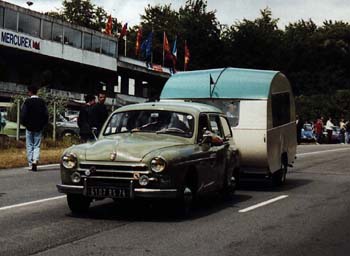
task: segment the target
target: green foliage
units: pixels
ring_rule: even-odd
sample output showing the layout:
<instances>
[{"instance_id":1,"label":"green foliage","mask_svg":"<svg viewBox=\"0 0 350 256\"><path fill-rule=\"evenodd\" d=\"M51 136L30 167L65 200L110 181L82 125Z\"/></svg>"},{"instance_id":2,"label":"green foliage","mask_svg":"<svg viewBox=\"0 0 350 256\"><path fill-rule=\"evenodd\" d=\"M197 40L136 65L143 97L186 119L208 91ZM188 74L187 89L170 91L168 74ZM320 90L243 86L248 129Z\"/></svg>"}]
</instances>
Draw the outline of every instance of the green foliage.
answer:
<instances>
[{"instance_id":1,"label":"green foliage","mask_svg":"<svg viewBox=\"0 0 350 256\"><path fill-rule=\"evenodd\" d=\"M89 0L63 0L62 4L63 8L61 10L48 12L47 14L53 17L58 18L70 23L82 26L96 30L101 31L105 26L107 19L107 14L105 10L101 7L95 5Z\"/></svg>"},{"instance_id":2,"label":"green foliage","mask_svg":"<svg viewBox=\"0 0 350 256\"><path fill-rule=\"evenodd\" d=\"M281 70L289 78L296 96L297 110L299 114L309 118L315 118L319 115L339 117L349 115L350 107L346 100L350 89L350 24L342 21L326 21L318 27L312 20L301 20L288 24L283 30L278 27L279 18L274 18L269 8L261 10L259 16L253 20L245 19L238 21L232 16L233 24L229 25L220 24L217 19L215 10L208 10L207 0L188 0L178 10L174 10L170 4L147 6L141 16L141 22L144 41L150 31L154 31L153 46L153 63L162 64L163 38L163 32L166 31L170 46L177 37L178 58L177 63L177 70L183 70L184 42L186 40L191 53L189 70L203 69L230 66L244 68ZM107 18L106 12L100 7L95 6L90 0L63 0L63 9L49 14L64 20L101 31L105 26ZM127 46L127 56L137 58L134 53L138 25L128 29ZM122 26L113 18L113 31L120 31ZM120 55L124 54L124 41L120 39L119 48Z\"/></svg>"}]
</instances>

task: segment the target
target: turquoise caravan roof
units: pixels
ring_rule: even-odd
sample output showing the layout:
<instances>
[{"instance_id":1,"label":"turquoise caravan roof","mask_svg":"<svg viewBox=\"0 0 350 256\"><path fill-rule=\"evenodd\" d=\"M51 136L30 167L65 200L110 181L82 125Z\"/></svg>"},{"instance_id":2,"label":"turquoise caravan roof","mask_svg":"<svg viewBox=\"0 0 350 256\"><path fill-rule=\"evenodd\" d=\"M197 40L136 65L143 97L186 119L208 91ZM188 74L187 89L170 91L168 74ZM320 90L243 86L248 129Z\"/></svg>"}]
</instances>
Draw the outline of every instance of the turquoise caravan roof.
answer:
<instances>
[{"instance_id":1,"label":"turquoise caravan roof","mask_svg":"<svg viewBox=\"0 0 350 256\"><path fill-rule=\"evenodd\" d=\"M163 99L186 99L190 98L194 99L213 98L258 99L267 99L269 95L271 83L275 76L281 72L275 71L230 68L225 68L223 69L217 69L183 72L178 73L172 76L166 83L162 91L160 98ZM214 83L211 87L213 92L210 92L210 75Z\"/></svg>"}]
</instances>

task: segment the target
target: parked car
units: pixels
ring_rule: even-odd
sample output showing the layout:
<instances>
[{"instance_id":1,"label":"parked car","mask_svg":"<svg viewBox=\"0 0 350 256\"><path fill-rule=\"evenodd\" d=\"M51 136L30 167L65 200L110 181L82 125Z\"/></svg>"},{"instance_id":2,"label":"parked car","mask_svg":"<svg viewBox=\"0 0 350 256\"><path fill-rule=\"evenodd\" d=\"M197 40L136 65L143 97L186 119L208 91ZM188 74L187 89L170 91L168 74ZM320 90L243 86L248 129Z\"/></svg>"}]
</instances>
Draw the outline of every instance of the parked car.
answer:
<instances>
[{"instance_id":1,"label":"parked car","mask_svg":"<svg viewBox=\"0 0 350 256\"><path fill-rule=\"evenodd\" d=\"M234 190L238 177L239 159L233 142L232 133L226 116L218 109L212 106L198 103L172 102L158 102L152 103L136 104L122 107L112 113L100 133L97 141L73 146L64 151L61 162L61 176L62 184L57 185L58 191L67 194L67 201L71 211L79 213L87 210L93 199L114 198L114 200L140 198L172 198L181 203L184 209L188 209L194 197L201 194L218 190L230 195Z\"/></svg>"},{"instance_id":2,"label":"parked car","mask_svg":"<svg viewBox=\"0 0 350 256\"><path fill-rule=\"evenodd\" d=\"M314 135L312 124L306 123L302 126L304 127L301 129L301 138L303 141L312 142L310 141L315 142L316 140L315 133Z\"/></svg>"},{"instance_id":3,"label":"parked car","mask_svg":"<svg viewBox=\"0 0 350 256\"><path fill-rule=\"evenodd\" d=\"M331 143L340 143L342 140L342 136L340 132L340 127L338 126L334 126L333 129L332 134ZM328 142L328 136L326 128L323 133L325 142Z\"/></svg>"},{"instance_id":4,"label":"parked car","mask_svg":"<svg viewBox=\"0 0 350 256\"><path fill-rule=\"evenodd\" d=\"M6 135L10 137L16 137L17 131L17 124L18 123L7 120L3 117L3 121L5 122L5 125L1 133ZM20 125L20 127L19 134L20 138L25 138L25 136L26 130L24 126Z\"/></svg>"},{"instance_id":5,"label":"parked car","mask_svg":"<svg viewBox=\"0 0 350 256\"><path fill-rule=\"evenodd\" d=\"M71 136L78 136L79 134L79 128L77 122L77 120L73 121L69 121L61 115L59 115L57 116L56 129L56 133L58 137Z\"/></svg>"}]
</instances>

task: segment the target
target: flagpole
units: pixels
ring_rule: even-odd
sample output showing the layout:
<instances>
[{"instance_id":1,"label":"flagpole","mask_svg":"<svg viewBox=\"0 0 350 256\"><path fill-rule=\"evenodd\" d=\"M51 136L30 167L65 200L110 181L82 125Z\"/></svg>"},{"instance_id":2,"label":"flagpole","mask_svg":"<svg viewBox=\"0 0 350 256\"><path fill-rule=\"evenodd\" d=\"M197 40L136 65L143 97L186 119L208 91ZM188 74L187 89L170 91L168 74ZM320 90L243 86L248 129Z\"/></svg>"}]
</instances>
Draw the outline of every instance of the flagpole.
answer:
<instances>
[{"instance_id":1,"label":"flagpole","mask_svg":"<svg viewBox=\"0 0 350 256\"><path fill-rule=\"evenodd\" d=\"M124 55L126 58L127 46L127 35L125 35L125 44L124 51Z\"/></svg>"},{"instance_id":2,"label":"flagpole","mask_svg":"<svg viewBox=\"0 0 350 256\"><path fill-rule=\"evenodd\" d=\"M165 52L164 48L165 40L165 31L163 31L163 66L164 68L164 64Z\"/></svg>"}]
</instances>

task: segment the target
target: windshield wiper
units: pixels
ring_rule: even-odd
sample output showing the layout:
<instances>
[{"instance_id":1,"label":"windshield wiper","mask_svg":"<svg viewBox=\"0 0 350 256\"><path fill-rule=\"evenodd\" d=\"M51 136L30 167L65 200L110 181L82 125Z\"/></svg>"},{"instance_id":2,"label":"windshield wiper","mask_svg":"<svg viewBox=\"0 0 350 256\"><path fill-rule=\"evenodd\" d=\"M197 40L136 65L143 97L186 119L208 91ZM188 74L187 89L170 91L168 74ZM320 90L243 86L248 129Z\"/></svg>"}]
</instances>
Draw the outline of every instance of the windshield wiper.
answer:
<instances>
[{"instance_id":1,"label":"windshield wiper","mask_svg":"<svg viewBox=\"0 0 350 256\"><path fill-rule=\"evenodd\" d=\"M174 127L170 127L168 128L164 128L160 130L156 131L156 134L163 133L175 133L186 134L189 132L186 132L183 130L179 128Z\"/></svg>"}]
</instances>

